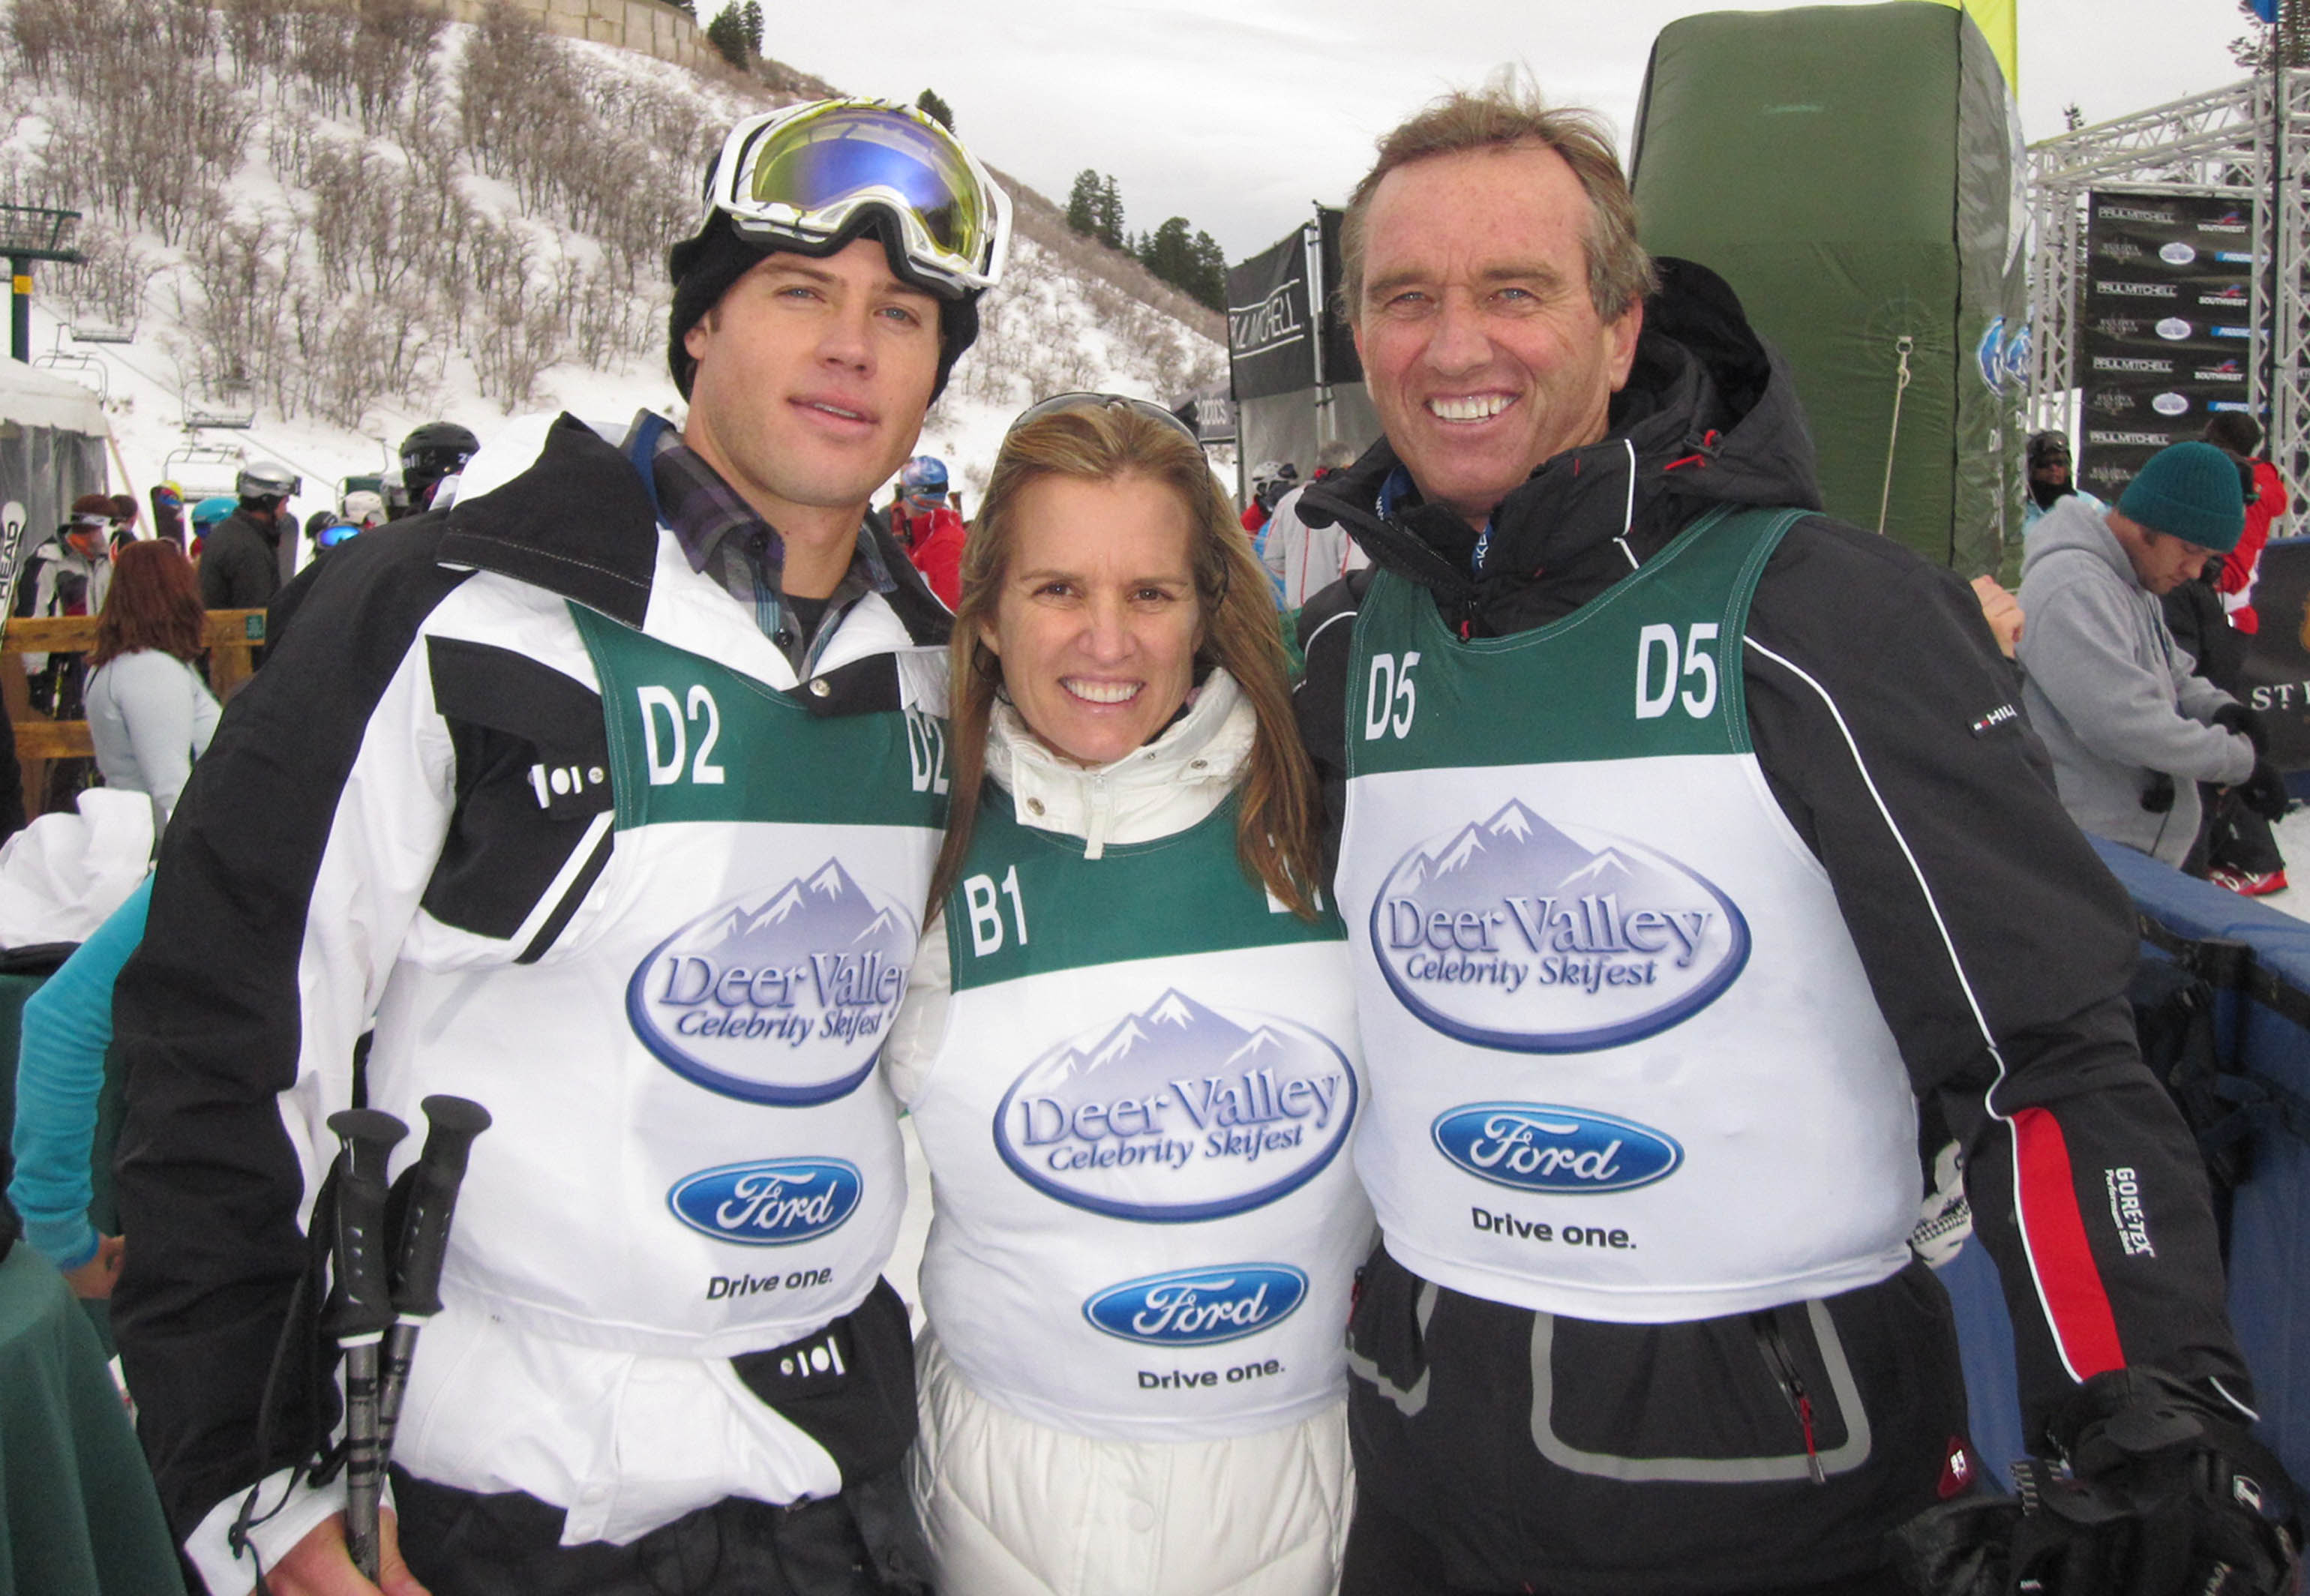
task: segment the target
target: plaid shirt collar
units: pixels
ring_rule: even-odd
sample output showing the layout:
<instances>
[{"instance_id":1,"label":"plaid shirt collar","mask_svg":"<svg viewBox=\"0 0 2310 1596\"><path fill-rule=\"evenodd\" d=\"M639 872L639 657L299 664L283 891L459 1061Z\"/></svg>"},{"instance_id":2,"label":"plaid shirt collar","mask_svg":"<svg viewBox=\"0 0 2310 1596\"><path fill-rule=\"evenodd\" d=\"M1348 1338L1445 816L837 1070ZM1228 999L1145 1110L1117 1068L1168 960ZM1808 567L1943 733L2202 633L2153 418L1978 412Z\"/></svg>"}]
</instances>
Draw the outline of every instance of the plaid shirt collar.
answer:
<instances>
[{"instance_id":1,"label":"plaid shirt collar","mask_svg":"<svg viewBox=\"0 0 2310 1596\"><path fill-rule=\"evenodd\" d=\"M780 647L799 673L807 673L808 660L819 651L814 645L832 636L838 617L867 593L894 591L897 587L866 522L862 521L852 561L830 597L815 638L805 644L789 625L782 591L783 537L670 427L656 440L652 464L660 515L694 571L709 576L753 612L759 628Z\"/></svg>"}]
</instances>

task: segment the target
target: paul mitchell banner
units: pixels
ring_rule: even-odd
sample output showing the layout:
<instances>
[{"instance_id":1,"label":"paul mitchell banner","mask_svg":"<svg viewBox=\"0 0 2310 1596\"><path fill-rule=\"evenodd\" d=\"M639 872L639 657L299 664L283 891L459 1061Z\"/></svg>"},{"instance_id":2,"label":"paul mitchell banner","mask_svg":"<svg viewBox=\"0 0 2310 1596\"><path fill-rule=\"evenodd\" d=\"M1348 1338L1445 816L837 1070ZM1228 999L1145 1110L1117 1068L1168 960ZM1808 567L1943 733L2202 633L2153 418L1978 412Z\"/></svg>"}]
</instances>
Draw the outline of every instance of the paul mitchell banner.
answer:
<instances>
[{"instance_id":1,"label":"paul mitchell banner","mask_svg":"<svg viewBox=\"0 0 2310 1596\"><path fill-rule=\"evenodd\" d=\"M1270 249L1228 270L1229 334L1233 397L1239 402L1298 392L1315 386L1316 322L1310 305L1302 230L1297 228Z\"/></svg>"},{"instance_id":2,"label":"paul mitchell banner","mask_svg":"<svg viewBox=\"0 0 2310 1596\"><path fill-rule=\"evenodd\" d=\"M2080 287L2080 378L2084 400L2080 485L2106 500L2115 500L2149 455L2172 442L2200 437L2211 412L2247 409L2254 247L2251 203L2244 197L2095 193L2089 196L2088 263Z\"/></svg>"}]
</instances>

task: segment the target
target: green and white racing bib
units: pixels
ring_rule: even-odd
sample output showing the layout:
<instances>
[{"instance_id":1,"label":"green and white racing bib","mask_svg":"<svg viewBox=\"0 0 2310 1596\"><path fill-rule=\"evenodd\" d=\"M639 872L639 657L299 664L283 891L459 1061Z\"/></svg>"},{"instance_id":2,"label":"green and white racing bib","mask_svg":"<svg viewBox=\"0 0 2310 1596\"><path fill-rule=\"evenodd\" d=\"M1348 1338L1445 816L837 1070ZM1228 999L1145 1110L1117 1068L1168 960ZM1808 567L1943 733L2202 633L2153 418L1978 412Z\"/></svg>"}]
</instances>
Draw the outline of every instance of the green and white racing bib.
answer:
<instances>
[{"instance_id":1,"label":"green and white racing bib","mask_svg":"<svg viewBox=\"0 0 2310 1596\"><path fill-rule=\"evenodd\" d=\"M1610 591L1557 623L1508 638L1462 642L1446 629L1429 594L1390 573L1376 577L1356 622L1348 707L1349 792L1338 887L1355 949L1359 1022L1373 1093L1357 1159L1391 1251L1417 1273L1460 1291L1530 1308L1606 1322L1673 1322L1746 1311L1870 1284L1902 1266L1918 1192L1914 1105L1907 1079L1820 865L1785 820L1751 751L1742 693L1742 633L1758 577L1794 513L1711 515Z\"/></svg>"},{"instance_id":2,"label":"green and white racing bib","mask_svg":"<svg viewBox=\"0 0 2310 1596\"><path fill-rule=\"evenodd\" d=\"M1085 859L1081 839L1019 825L1006 794L989 783L962 880L943 910L955 978L946 1034L912 1114L933 1171L937 1207L921 1276L927 1310L943 1347L976 1392L1039 1423L1105 1438L1182 1440L1247 1434L1299 1421L1344 1396L1342 1336L1353 1271L1369 1244L1372 1220L1346 1155L1362 1107L1344 927L1328 910L1313 924L1283 911L1238 863L1232 799L1187 831Z\"/></svg>"},{"instance_id":3,"label":"green and white racing bib","mask_svg":"<svg viewBox=\"0 0 2310 1596\"><path fill-rule=\"evenodd\" d=\"M821 718L760 677L571 606L607 718L615 843L571 930L538 962L396 976L378 1024L379 1078L408 1114L426 1091L452 1090L486 1103L497 1123L472 1164L445 1279L504 1316L568 1341L674 1355L723 1357L800 1338L864 1300L888 1256L906 1198L895 1104L873 1066L903 993L944 808L940 724L919 708ZM760 640L734 633L724 642L734 656Z\"/></svg>"}]
</instances>

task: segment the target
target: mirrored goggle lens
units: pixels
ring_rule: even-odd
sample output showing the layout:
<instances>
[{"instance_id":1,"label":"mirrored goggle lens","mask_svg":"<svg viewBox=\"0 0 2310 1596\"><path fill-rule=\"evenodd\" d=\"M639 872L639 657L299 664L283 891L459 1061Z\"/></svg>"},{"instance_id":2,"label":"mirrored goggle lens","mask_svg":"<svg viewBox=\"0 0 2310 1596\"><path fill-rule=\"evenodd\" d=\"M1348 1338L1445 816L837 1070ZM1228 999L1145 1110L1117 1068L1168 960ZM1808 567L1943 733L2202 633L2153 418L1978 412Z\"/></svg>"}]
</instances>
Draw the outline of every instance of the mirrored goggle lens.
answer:
<instances>
[{"instance_id":1,"label":"mirrored goggle lens","mask_svg":"<svg viewBox=\"0 0 2310 1596\"><path fill-rule=\"evenodd\" d=\"M314 541L317 548L325 551L332 549L359 534L362 529L359 525L347 523L338 523L323 527L315 534Z\"/></svg>"},{"instance_id":2,"label":"mirrored goggle lens","mask_svg":"<svg viewBox=\"0 0 2310 1596\"><path fill-rule=\"evenodd\" d=\"M899 112L869 107L834 105L770 127L741 157L742 168L730 189L738 213L831 236L864 202L890 202L921 231L909 247L929 246L935 255L924 265L977 273L986 271L996 226L992 200L958 145L941 130Z\"/></svg>"}]
</instances>

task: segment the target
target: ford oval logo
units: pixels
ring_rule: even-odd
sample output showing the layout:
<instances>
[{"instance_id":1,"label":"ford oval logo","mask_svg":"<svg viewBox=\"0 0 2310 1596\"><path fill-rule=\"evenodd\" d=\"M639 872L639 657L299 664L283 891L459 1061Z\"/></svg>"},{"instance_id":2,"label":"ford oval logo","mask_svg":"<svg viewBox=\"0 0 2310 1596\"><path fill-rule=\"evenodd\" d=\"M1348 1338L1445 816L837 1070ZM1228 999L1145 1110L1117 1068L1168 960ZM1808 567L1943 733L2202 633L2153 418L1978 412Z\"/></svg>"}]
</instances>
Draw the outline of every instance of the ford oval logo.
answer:
<instances>
[{"instance_id":1,"label":"ford oval logo","mask_svg":"<svg viewBox=\"0 0 2310 1596\"><path fill-rule=\"evenodd\" d=\"M864 888L831 857L815 870L761 896L728 900L680 929L649 953L629 978L625 1009L635 1036L667 1067L698 1087L742 1100L784 1106L811 1106L840 1098L865 1081L898 1008L917 939L915 923L903 904Z\"/></svg>"},{"instance_id":2,"label":"ford oval logo","mask_svg":"<svg viewBox=\"0 0 2310 1596\"><path fill-rule=\"evenodd\" d=\"M999 1102L991 1129L996 1151L1020 1180L1060 1201L1108 1217L1143 1222L1194 1222L1257 1209L1299 1187L1329 1166L1348 1141L1359 1096L1355 1073L1339 1045L1312 1028L1274 1016L1211 1007L1174 988L1152 1002L1051 1047L1030 1063Z\"/></svg>"},{"instance_id":3,"label":"ford oval logo","mask_svg":"<svg viewBox=\"0 0 2310 1596\"><path fill-rule=\"evenodd\" d=\"M1742 972L1750 949L1750 931L1736 906L1710 881L1668 856L1618 836L1582 827L1553 825L1513 800L1490 817L1431 837L1400 860L1372 904L1368 925L1374 952L1389 988L1411 1013L1434 1029L1479 1045L1530 1053L1566 1053L1620 1046L1677 1025L1713 1002Z\"/></svg>"},{"instance_id":4,"label":"ford oval logo","mask_svg":"<svg viewBox=\"0 0 2310 1596\"><path fill-rule=\"evenodd\" d=\"M1159 1346L1203 1346L1234 1340L1260 1332L1289 1316L1303 1301L1310 1285L1305 1272L1285 1264L1250 1263L1166 1272L1124 1282L1098 1293L1083 1305L1083 1315L1096 1329L1125 1340Z\"/></svg>"},{"instance_id":5,"label":"ford oval logo","mask_svg":"<svg viewBox=\"0 0 2310 1596\"><path fill-rule=\"evenodd\" d=\"M1684 1151L1674 1139L1628 1120L1593 1111L1550 1105L1496 1102L1470 1105L1446 1112L1434 1122L1431 1133L1437 1149L1455 1166L1484 1180L1515 1190L1557 1193L1584 1193L1624 1191L1653 1184L1672 1175L1681 1164Z\"/></svg>"},{"instance_id":6,"label":"ford oval logo","mask_svg":"<svg viewBox=\"0 0 2310 1596\"><path fill-rule=\"evenodd\" d=\"M857 1207L864 1185L859 1169L849 1162L834 1158L793 1158L735 1164L694 1173L678 1183L667 1195L671 1210L685 1226L717 1240L754 1246L791 1246L839 1228Z\"/></svg>"}]
</instances>

